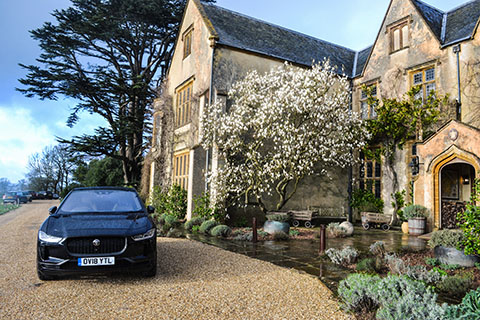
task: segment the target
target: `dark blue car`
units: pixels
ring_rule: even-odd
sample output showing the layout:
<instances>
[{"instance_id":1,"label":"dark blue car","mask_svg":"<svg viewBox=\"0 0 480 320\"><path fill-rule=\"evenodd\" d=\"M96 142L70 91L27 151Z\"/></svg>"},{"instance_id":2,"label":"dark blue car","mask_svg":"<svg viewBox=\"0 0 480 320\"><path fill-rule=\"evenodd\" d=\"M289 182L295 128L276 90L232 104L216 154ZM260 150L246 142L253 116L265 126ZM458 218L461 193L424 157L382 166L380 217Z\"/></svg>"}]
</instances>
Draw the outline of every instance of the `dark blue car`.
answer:
<instances>
[{"instance_id":1,"label":"dark blue car","mask_svg":"<svg viewBox=\"0 0 480 320\"><path fill-rule=\"evenodd\" d=\"M60 276L90 274L102 274L116 272L132 272L141 273L147 276L154 276L156 272L157 261L156 240L156 229L153 220L149 217L149 213L153 213L154 208L145 206L134 189L111 187L97 187L93 188L77 188L70 192L58 207L49 208L50 215L43 223L38 231L37 252L37 267L38 277L42 280L49 280Z\"/></svg>"}]
</instances>

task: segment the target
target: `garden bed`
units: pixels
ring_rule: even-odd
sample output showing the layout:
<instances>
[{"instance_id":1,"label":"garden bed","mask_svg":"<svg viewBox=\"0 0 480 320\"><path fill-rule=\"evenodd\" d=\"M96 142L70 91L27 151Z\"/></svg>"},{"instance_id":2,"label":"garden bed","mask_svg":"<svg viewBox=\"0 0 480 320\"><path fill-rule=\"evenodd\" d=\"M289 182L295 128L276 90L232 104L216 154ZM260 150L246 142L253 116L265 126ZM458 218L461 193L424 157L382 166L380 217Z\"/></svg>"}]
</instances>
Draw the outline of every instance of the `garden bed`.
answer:
<instances>
[{"instance_id":1,"label":"garden bed","mask_svg":"<svg viewBox=\"0 0 480 320\"><path fill-rule=\"evenodd\" d=\"M8 212L16 209L20 207L20 205L12 204L0 204L0 215L2 215Z\"/></svg>"}]
</instances>

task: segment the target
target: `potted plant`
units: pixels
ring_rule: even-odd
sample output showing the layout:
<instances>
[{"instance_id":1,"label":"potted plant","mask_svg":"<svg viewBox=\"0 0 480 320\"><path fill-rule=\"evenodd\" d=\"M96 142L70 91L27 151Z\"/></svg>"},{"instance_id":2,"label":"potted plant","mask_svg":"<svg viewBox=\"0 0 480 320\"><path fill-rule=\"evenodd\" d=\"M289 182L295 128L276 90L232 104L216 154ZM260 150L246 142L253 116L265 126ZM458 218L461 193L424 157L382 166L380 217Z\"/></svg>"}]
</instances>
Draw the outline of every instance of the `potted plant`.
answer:
<instances>
[{"instance_id":1,"label":"potted plant","mask_svg":"<svg viewBox=\"0 0 480 320\"><path fill-rule=\"evenodd\" d=\"M473 267L476 263L480 262L480 257L473 255L465 255L463 245L465 237L461 230L451 230L447 229L433 232L431 238L428 242L429 246L434 249L434 256L442 263L448 265L459 265L463 267Z\"/></svg>"},{"instance_id":2,"label":"potted plant","mask_svg":"<svg viewBox=\"0 0 480 320\"><path fill-rule=\"evenodd\" d=\"M412 204L407 206L403 209L403 214L404 218L408 220L408 233L411 235L422 235L425 231L426 222L426 218L428 214L428 209L421 205Z\"/></svg>"},{"instance_id":3,"label":"potted plant","mask_svg":"<svg viewBox=\"0 0 480 320\"><path fill-rule=\"evenodd\" d=\"M287 214L289 213L279 212L272 213L274 212L271 213L266 215L267 221L265 222L263 227L264 231L270 234L274 234L279 232L283 232L287 234L289 234L290 224L289 225L290 216Z\"/></svg>"}]
</instances>

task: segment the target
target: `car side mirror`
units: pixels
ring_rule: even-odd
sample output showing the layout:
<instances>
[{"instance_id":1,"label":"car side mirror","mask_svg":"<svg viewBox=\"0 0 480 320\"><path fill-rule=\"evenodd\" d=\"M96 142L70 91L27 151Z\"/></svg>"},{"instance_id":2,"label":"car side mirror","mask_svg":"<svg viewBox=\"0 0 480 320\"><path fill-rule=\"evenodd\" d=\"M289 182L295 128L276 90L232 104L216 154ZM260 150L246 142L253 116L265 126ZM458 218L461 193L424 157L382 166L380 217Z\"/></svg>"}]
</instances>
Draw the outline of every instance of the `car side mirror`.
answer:
<instances>
[{"instance_id":1,"label":"car side mirror","mask_svg":"<svg viewBox=\"0 0 480 320\"><path fill-rule=\"evenodd\" d=\"M50 215L54 214L57 210L57 207L55 206L51 207L48 209Z\"/></svg>"},{"instance_id":2,"label":"car side mirror","mask_svg":"<svg viewBox=\"0 0 480 320\"><path fill-rule=\"evenodd\" d=\"M155 208L154 207L149 205L148 207L147 205L147 213L149 214L153 214L155 212Z\"/></svg>"}]
</instances>

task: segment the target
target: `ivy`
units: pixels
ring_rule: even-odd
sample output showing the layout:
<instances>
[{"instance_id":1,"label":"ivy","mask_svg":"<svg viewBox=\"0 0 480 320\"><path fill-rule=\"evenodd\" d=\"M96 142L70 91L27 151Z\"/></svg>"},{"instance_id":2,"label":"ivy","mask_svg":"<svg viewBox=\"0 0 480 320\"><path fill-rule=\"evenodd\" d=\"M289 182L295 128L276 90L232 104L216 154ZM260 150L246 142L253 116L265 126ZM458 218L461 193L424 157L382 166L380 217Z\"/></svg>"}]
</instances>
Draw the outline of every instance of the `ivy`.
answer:
<instances>
[{"instance_id":1,"label":"ivy","mask_svg":"<svg viewBox=\"0 0 480 320\"><path fill-rule=\"evenodd\" d=\"M457 217L458 221L460 221L458 225L462 230L465 237L462 244L464 246L464 250L465 254L480 254L480 207L476 205L480 198L480 179L475 179L473 189L469 203L467 204L464 212L458 212Z\"/></svg>"}]
</instances>

